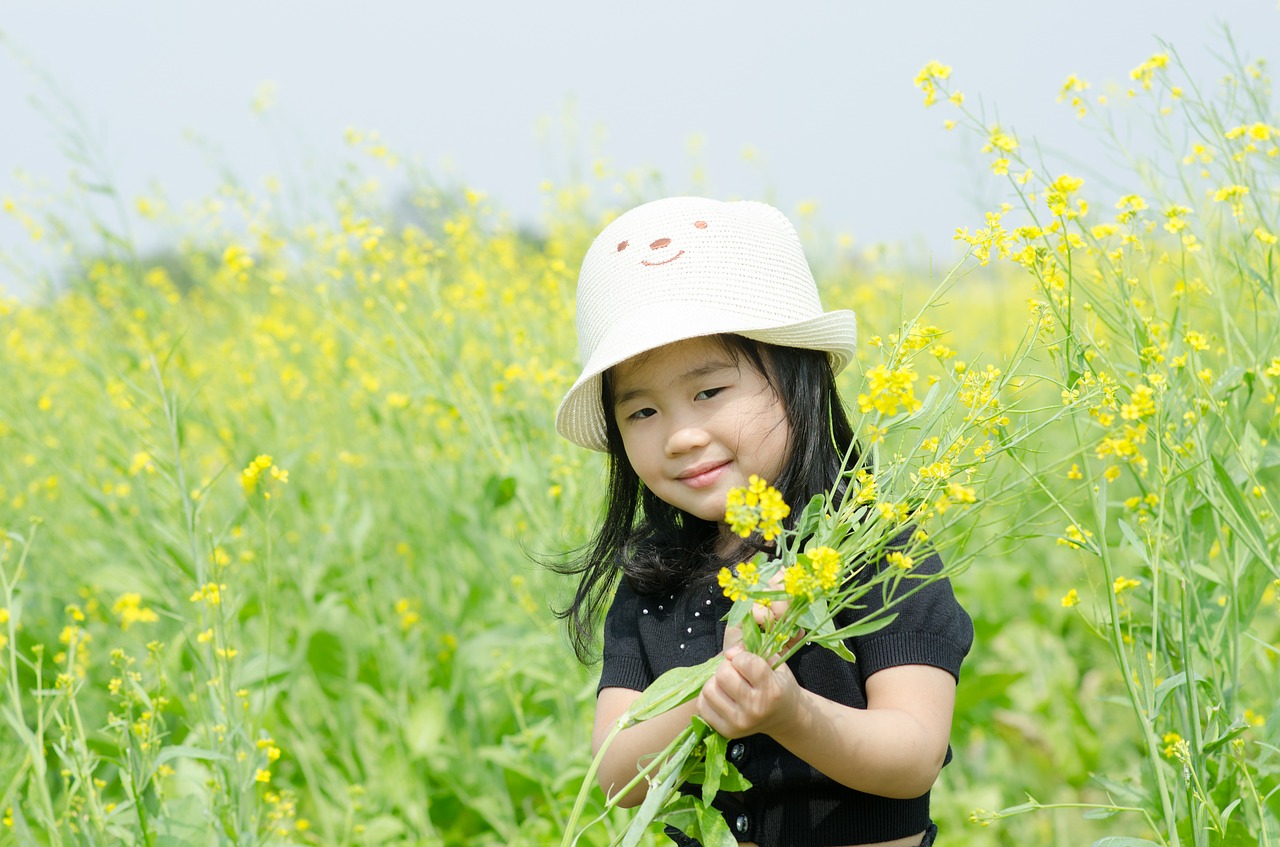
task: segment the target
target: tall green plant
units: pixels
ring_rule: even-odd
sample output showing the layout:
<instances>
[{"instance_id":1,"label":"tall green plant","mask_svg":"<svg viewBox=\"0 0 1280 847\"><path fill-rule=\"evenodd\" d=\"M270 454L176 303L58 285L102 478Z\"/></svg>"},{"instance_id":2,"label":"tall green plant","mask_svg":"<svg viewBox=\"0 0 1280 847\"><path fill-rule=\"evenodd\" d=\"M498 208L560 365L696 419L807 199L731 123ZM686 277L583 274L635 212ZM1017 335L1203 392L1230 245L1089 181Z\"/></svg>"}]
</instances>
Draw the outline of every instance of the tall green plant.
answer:
<instances>
[{"instance_id":1,"label":"tall green plant","mask_svg":"<svg viewBox=\"0 0 1280 847\"><path fill-rule=\"evenodd\" d=\"M983 137L993 173L1006 178L1015 202L988 216L986 227L958 235L991 259L1013 260L1029 273L1038 296L1060 325L1055 362L1064 385L1062 402L1074 411L1071 434L1082 455L1064 479L1041 475L1042 493L1061 513L1057 542L1078 551L1090 584L1063 597L1111 647L1117 688L1129 706L1133 742L1128 771L1094 777L1109 798L1089 813L1139 812L1147 826L1125 844L1280 844L1280 749L1270 728L1280 724L1276 592L1280 587L1279 448L1280 312L1277 236L1280 231L1280 121L1262 63L1236 63L1213 96L1188 78L1175 53L1166 49L1132 69L1129 97L1149 105L1156 134L1173 158L1134 162L1143 184L1114 199L1086 198L1083 180L1069 174L1037 175L1020 141L1002 126L985 124L948 85L950 68L931 62L917 78L929 102L945 96L959 109L959 121ZM1072 76L1062 90L1083 118L1096 113L1108 138L1119 139L1110 111L1085 96L1086 83ZM1034 801L993 813L975 813L983 822L1053 804ZM1085 401L1079 392L1102 387L1097 400Z\"/></svg>"}]
</instances>

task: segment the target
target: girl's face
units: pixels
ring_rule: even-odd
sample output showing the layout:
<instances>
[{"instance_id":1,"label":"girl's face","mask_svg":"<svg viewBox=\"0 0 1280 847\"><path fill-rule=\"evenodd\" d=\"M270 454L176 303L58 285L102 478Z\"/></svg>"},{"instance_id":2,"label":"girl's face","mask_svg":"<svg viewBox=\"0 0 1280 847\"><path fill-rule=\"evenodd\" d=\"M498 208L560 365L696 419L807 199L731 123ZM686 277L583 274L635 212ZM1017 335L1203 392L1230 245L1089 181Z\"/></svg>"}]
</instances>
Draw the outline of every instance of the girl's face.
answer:
<instances>
[{"instance_id":1,"label":"girl's face","mask_svg":"<svg viewBox=\"0 0 1280 847\"><path fill-rule=\"evenodd\" d=\"M630 465L647 488L656 496L676 508L707 521L723 523L728 490L747 485L748 476L755 474L771 482L777 479L785 464L791 431L782 402L763 375L746 362L740 362L714 338L696 338L668 344L614 366L611 375L615 408L605 411L615 416Z\"/></svg>"}]
</instances>

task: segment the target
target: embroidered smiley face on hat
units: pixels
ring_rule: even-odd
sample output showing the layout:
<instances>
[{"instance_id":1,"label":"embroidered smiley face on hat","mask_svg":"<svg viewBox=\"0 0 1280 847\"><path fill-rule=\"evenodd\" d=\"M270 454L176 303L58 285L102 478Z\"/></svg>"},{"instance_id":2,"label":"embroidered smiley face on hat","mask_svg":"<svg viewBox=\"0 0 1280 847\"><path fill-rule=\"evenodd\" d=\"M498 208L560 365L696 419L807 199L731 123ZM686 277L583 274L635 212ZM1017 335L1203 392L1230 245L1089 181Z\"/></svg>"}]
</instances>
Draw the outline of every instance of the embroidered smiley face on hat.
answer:
<instances>
[{"instance_id":1,"label":"embroidered smiley face on hat","mask_svg":"<svg viewBox=\"0 0 1280 847\"><path fill-rule=\"evenodd\" d=\"M620 254L630 250L629 259L639 255L639 264L645 267L656 267L669 264L678 260L686 253L682 244L689 242L680 240L674 242L671 236L662 235L649 242L647 247L642 244L633 244L631 239L625 239L617 243L616 251ZM700 219L692 221L692 227L695 231L708 229L709 223L705 220ZM672 222L667 221L667 229L672 229Z\"/></svg>"}]
</instances>

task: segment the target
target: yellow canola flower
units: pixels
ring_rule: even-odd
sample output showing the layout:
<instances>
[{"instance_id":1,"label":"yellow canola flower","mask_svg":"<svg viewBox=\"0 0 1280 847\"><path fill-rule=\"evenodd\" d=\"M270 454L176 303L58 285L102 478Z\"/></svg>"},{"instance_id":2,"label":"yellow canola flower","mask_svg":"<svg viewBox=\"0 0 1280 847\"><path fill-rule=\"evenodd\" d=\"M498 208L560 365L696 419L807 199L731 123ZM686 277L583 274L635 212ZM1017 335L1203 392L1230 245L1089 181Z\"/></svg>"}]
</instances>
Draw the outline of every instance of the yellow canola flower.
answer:
<instances>
[{"instance_id":1,"label":"yellow canola flower","mask_svg":"<svg viewBox=\"0 0 1280 847\"><path fill-rule=\"evenodd\" d=\"M1113 587L1113 591L1117 596L1127 590L1141 586L1140 581L1122 576L1114 578Z\"/></svg>"},{"instance_id":2,"label":"yellow canola flower","mask_svg":"<svg viewBox=\"0 0 1280 847\"><path fill-rule=\"evenodd\" d=\"M749 537L755 531L759 531L765 541L771 541L782 533L781 521L789 515L790 509L778 491L770 486L761 478L754 474L749 477L748 486L731 489L727 496L725 521L733 532L743 538Z\"/></svg>"},{"instance_id":3,"label":"yellow canola flower","mask_svg":"<svg viewBox=\"0 0 1280 847\"><path fill-rule=\"evenodd\" d=\"M1136 420L1153 415L1156 411L1153 392L1150 386L1144 385L1139 385L1134 390L1129 404L1121 405L1121 417L1125 420Z\"/></svg>"},{"instance_id":4,"label":"yellow canola flower","mask_svg":"<svg viewBox=\"0 0 1280 847\"><path fill-rule=\"evenodd\" d=\"M260 454L241 471L241 483L246 495L254 493L265 479L269 478L282 484L289 484L289 472L275 465L272 455L267 454ZM271 495L269 491L263 491L263 497L269 500Z\"/></svg>"},{"instance_id":5,"label":"yellow canola flower","mask_svg":"<svg viewBox=\"0 0 1280 847\"><path fill-rule=\"evenodd\" d=\"M858 396L859 411L865 414L874 410L885 416L892 416L898 413L899 406L903 406L909 412L915 412L922 403L915 397L913 384L919 377L908 363L892 370L882 363L869 370L866 377L868 392Z\"/></svg>"},{"instance_id":6,"label":"yellow canola flower","mask_svg":"<svg viewBox=\"0 0 1280 847\"><path fill-rule=\"evenodd\" d=\"M783 588L790 597L798 599L803 597L812 603L821 593L832 590L839 582L840 556L838 552L830 547L820 546L799 557L797 562L785 570L783 576Z\"/></svg>"},{"instance_id":7,"label":"yellow canola flower","mask_svg":"<svg viewBox=\"0 0 1280 847\"><path fill-rule=\"evenodd\" d=\"M1061 605L1065 608L1070 608L1079 605L1079 597L1076 589L1072 587L1061 599Z\"/></svg>"},{"instance_id":8,"label":"yellow canola flower","mask_svg":"<svg viewBox=\"0 0 1280 847\"><path fill-rule=\"evenodd\" d=\"M891 565L901 570L909 570L915 565L915 560L906 554L899 551L895 551L886 554L886 562Z\"/></svg>"},{"instance_id":9,"label":"yellow canola flower","mask_svg":"<svg viewBox=\"0 0 1280 847\"><path fill-rule=\"evenodd\" d=\"M1057 545L1079 548L1083 547L1087 541L1093 537L1093 533L1087 529L1083 530L1075 524L1071 524L1064 531L1064 536L1057 539Z\"/></svg>"},{"instance_id":10,"label":"yellow canola flower","mask_svg":"<svg viewBox=\"0 0 1280 847\"><path fill-rule=\"evenodd\" d=\"M982 152L987 153L991 152L1010 153L1017 149L1019 145L1015 136L1002 130L998 124L990 128L987 144L982 148Z\"/></svg>"},{"instance_id":11,"label":"yellow canola flower","mask_svg":"<svg viewBox=\"0 0 1280 847\"><path fill-rule=\"evenodd\" d=\"M727 567L720 570L717 579L726 597L735 602L746 598L749 591L759 585L759 576L757 566L753 563L748 562L739 564L736 568L736 574Z\"/></svg>"},{"instance_id":12,"label":"yellow canola flower","mask_svg":"<svg viewBox=\"0 0 1280 847\"><path fill-rule=\"evenodd\" d=\"M1139 82L1143 90L1150 90L1152 86L1152 80L1156 71L1167 67L1169 58L1166 53L1157 53L1130 71L1130 78Z\"/></svg>"},{"instance_id":13,"label":"yellow canola flower","mask_svg":"<svg viewBox=\"0 0 1280 847\"><path fill-rule=\"evenodd\" d=\"M919 71L914 80L915 86L921 89L925 96L924 106L928 107L933 105L937 99L937 92L936 81L947 79L951 72L951 67L942 64L935 60L931 60Z\"/></svg>"},{"instance_id":14,"label":"yellow canola flower","mask_svg":"<svg viewBox=\"0 0 1280 847\"><path fill-rule=\"evenodd\" d=\"M220 605L222 598L222 594L227 588L226 584L207 583L190 596L190 602L203 602L211 606L215 606Z\"/></svg>"},{"instance_id":15,"label":"yellow canola flower","mask_svg":"<svg viewBox=\"0 0 1280 847\"><path fill-rule=\"evenodd\" d=\"M141 597L139 593L129 592L120 596L112 607L112 613L121 619L121 630L127 630L132 624L140 622L154 622L158 620L157 614L151 609L142 606Z\"/></svg>"}]
</instances>

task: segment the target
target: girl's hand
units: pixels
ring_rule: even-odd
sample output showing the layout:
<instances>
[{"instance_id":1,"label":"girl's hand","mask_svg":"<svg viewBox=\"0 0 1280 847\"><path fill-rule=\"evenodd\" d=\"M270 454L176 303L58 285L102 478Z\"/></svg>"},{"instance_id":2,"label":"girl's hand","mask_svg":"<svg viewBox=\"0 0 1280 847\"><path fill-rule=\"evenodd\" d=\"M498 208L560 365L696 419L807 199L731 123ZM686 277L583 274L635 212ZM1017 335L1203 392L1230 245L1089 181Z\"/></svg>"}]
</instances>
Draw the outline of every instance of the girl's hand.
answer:
<instances>
[{"instance_id":1,"label":"girl's hand","mask_svg":"<svg viewBox=\"0 0 1280 847\"><path fill-rule=\"evenodd\" d=\"M785 662L774 668L769 660L747 651L739 644L729 647L725 652L726 659L704 686L697 700L697 712L711 727L727 738L736 738L757 733L769 734L785 729L798 713L803 692Z\"/></svg>"}]
</instances>

